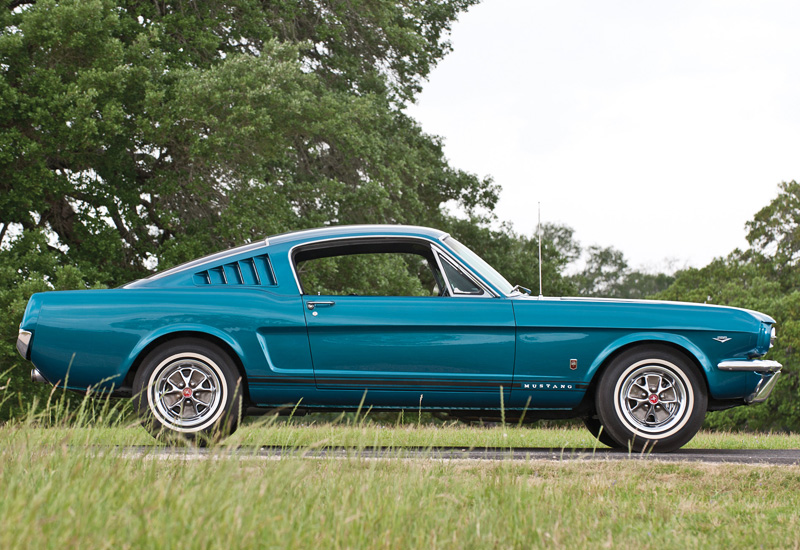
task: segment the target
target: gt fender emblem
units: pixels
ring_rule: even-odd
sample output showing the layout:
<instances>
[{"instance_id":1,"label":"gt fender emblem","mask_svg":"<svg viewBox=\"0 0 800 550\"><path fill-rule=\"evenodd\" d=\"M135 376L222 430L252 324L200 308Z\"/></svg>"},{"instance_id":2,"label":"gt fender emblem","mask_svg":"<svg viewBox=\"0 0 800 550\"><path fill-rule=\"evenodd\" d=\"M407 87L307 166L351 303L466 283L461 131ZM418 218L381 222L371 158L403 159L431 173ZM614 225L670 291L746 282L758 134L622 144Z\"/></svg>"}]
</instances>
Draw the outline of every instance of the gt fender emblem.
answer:
<instances>
[{"instance_id":1,"label":"gt fender emblem","mask_svg":"<svg viewBox=\"0 0 800 550\"><path fill-rule=\"evenodd\" d=\"M723 343L727 342L731 340L731 338L726 336L720 336L713 338L713 340Z\"/></svg>"}]
</instances>

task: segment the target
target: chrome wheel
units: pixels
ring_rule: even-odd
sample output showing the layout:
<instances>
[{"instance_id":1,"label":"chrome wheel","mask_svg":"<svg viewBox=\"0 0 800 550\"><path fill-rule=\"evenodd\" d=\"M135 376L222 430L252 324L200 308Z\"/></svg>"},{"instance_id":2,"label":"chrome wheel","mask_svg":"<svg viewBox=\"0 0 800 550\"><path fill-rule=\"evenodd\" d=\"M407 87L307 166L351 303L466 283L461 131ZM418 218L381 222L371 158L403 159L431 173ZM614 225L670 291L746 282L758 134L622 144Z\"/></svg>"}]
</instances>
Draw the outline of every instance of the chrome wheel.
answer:
<instances>
[{"instance_id":1,"label":"chrome wheel","mask_svg":"<svg viewBox=\"0 0 800 550\"><path fill-rule=\"evenodd\" d=\"M693 409L694 397L691 383L683 371L668 361L660 359L648 359L629 366L618 380L614 392L616 396L615 407L620 418L632 432L642 434L655 439L669 436L682 428L689 418L689 414Z\"/></svg>"},{"instance_id":2,"label":"chrome wheel","mask_svg":"<svg viewBox=\"0 0 800 550\"><path fill-rule=\"evenodd\" d=\"M155 417L163 424L174 430L182 432L196 432L211 426L222 414L227 397L227 386L224 381L224 376L219 366L208 357L196 353L184 352L167 358L158 364L150 376L148 386L148 404Z\"/></svg>"},{"instance_id":3,"label":"chrome wheel","mask_svg":"<svg viewBox=\"0 0 800 550\"><path fill-rule=\"evenodd\" d=\"M701 427L708 404L707 388L701 367L694 362L689 354L668 345L650 344L635 347L620 353L610 361L602 373L595 392L595 403L597 418L610 438L621 447L634 451L670 452L679 448L691 439Z\"/></svg>"}]
</instances>

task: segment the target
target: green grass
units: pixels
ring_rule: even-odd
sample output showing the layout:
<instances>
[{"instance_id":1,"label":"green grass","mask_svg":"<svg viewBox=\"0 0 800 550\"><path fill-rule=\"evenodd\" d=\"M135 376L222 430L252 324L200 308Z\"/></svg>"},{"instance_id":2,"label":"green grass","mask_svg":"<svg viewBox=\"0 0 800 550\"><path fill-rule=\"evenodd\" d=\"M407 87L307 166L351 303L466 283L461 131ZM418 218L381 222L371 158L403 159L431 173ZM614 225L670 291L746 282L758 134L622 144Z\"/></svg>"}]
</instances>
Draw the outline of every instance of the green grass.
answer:
<instances>
[{"instance_id":1,"label":"green grass","mask_svg":"<svg viewBox=\"0 0 800 550\"><path fill-rule=\"evenodd\" d=\"M384 425L368 421L332 423L320 423L297 420L290 422L271 419L257 419L246 424L230 437L222 442L222 446L242 446L246 447L275 446L290 448L311 446L316 447L424 447L501 448L602 449L607 447L596 441L584 428L544 428L511 426L479 427L458 424ZM57 444L62 441L76 441L89 445L159 445L156 441L134 422L123 423L110 427L101 422L96 425L41 427L36 423L28 423L25 430L7 430L6 439L11 440L36 434L42 444ZM800 449L800 434L717 432L701 431L683 448L708 449Z\"/></svg>"},{"instance_id":2,"label":"green grass","mask_svg":"<svg viewBox=\"0 0 800 550\"><path fill-rule=\"evenodd\" d=\"M28 418L0 426L0 549L163 548L167 549L292 548L601 548L681 548L756 547L797 548L800 540L800 466L757 466L610 460L553 462L532 460L516 462L423 459L303 458L298 454L269 459L255 456L260 445L276 445L291 449L332 446L393 448L447 446L470 448L498 447L601 448L584 429L412 424L382 425L363 418L333 423L252 419L203 460L190 453L174 459L146 452L141 457L127 452L130 446L156 446L154 440L123 411L89 401L78 413L69 416L58 404ZM780 434L702 433L688 446L698 448L800 448L800 436ZM243 446L236 456L224 451L232 446Z\"/></svg>"},{"instance_id":3,"label":"green grass","mask_svg":"<svg viewBox=\"0 0 800 550\"><path fill-rule=\"evenodd\" d=\"M607 448L594 439L588 431L582 428L537 428L512 426L477 427L460 424L436 425L429 424L388 426L366 422L361 423L323 424L296 422L271 422L267 420L246 426L227 440L224 444L235 445L271 445L291 447L313 445L343 446L432 447L440 446L474 448L521 448L528 447L562 449L589 448ZM684 448L723 449L800 449L800 434L747 434L731 432L701 432Z\"/></svg>"},{"instance_id":4,"label":"green grass","mask_svg":"<svg viewBox=\"0 0 800 550\"><path fill-rule=\"evenodd\" d=\"M0 548L450 548L613 547L617 548L722 547L796 547L800 530L800 467L692 464L643 461L552 462L536 461L519 462L281 458L265 459L212 454L213 460L123 455L114 444L142 444L139 429L46 429L16 424L0 427L0 483L4 492L0 504ZM276 426L243 430L242 438L259 434L278 442L291 431L300 442L315 434L365 442L385 432L412 443L439 441L437 432L458 432L463 437L502 430L438 428L310 427ZM577 430L530 430L537 437L551 436L551 447L568 440L582 441Z\"/></svg>"}]
</instances>

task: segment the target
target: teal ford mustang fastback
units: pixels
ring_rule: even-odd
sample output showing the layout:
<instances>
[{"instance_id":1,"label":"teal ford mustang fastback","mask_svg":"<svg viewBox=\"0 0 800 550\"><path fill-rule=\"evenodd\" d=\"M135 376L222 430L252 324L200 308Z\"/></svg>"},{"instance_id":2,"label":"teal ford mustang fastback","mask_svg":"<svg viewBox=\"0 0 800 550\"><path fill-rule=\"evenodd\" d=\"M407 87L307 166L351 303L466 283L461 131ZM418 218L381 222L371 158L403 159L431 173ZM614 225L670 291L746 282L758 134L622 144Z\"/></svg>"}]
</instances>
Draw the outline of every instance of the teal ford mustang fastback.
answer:
<instances>
[{"instance_id":1,"label":"teal ford mustang fastback","mask_svg":"<svg viewBox=\"0 0 800 550\"><path fill-rule=\"evenodd\" d=\"M420 227L388 226L340 226L283 234L199 259L116 289L48 292L32 295L21 323L17 349L33 363L32 379L78 391L133 397L143 422L153 435L178 434L191 439L217 430L230 434L243 414L268 410L286 411L411 410L436 411L463 420L582 418L589 431L610 447L667 452L686 444L701 426L706 411L765 401L775 383L782 365L764 358L774 338L773 319L761 313L728 307L671 302L535 297L508 282L479 256L443 231Z\"/></svg>"}]
</instances>

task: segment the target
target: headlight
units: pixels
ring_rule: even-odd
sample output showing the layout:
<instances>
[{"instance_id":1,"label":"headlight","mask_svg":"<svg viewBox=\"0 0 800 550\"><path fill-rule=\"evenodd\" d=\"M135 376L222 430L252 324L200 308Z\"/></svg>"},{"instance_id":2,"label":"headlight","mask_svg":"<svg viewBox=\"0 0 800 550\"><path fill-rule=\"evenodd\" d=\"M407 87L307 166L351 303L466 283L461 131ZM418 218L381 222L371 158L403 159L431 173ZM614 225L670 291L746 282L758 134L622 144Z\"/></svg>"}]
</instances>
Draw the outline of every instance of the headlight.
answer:
<instances>
[{"instance_id":1,"label":"headlight","mask_svg":"<svg viewBox=\"0 0 800 550\"><path fill-rule=\"evenodd\" d=\"M774 326L771 328L770 339L770 346L768 347L772 348L774 345L776 341L776 330Z\"/></svg>"}]
</instances>

